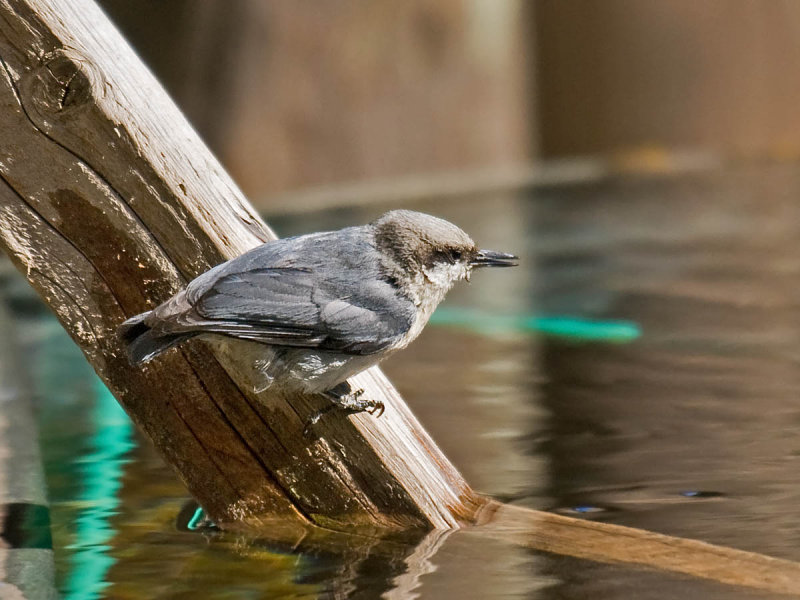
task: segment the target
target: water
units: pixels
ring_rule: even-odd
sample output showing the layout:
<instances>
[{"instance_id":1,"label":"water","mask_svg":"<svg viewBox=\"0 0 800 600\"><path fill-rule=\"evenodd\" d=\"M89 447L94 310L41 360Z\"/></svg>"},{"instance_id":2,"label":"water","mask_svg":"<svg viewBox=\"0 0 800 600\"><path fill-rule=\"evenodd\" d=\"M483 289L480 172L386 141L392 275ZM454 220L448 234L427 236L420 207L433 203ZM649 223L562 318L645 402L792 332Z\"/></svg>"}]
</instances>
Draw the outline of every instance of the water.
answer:
<instances>
[{"instance_id":1,"label":"water","mask_svg":"<svg viewBox=\"0 0 800 600\"><path fill-rule=\"evenodd\" d=\"M521 268L481 272L456 290L417 342L385 364L385 370L442 448L476 489L508 502L582 518L627 525L800 561L800 451L797 359L800 355L797 282L800 271L800 171L787 167L766 167L680 179L627 179L598 186L550 189L522 197L497 197L410 206L449 218L463 226L483 247L518 252ZM377 541L338 536L287 547L272 541L184 528L193 513L180 483L124 417L53 319L35 304L17 278L2 285L4 301L13 309L34 382L51 513L57 585L65 598L409 598L673 598L761 598L767 595L676 575L555 556L460 532L402 541ZM282 236L364 221L382 211L377 208L270 219Z\"/></svg>"}]
</instances>

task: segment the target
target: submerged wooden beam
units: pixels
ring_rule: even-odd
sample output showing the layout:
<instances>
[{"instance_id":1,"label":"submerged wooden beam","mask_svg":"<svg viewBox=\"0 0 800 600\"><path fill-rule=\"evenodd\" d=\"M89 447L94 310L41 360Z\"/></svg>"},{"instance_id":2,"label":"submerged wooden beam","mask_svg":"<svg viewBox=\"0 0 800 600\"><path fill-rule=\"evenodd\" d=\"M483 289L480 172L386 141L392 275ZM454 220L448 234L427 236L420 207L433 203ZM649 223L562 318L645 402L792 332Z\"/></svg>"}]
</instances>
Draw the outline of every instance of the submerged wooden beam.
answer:
<instances>
[{"instance_id":1,"label":"submerged wooden beam","mask_svg":"<svg viewBox=\"0 0 800 600\"><path fill-rule=\"evenodd\" d=\"M800 563L695 540L670 536L634 528L584 520L500 503L492 501L484 507L479 526L473 529L479 535L486 535L535 550L611 564L624 564L705 579L728 585L763 590L776 593L800 595Z\"/></svg>"},{"instance_id":2,"label":"submerged wooden beam","mask_svg":"<svg viewBox=\"0 0 800 600\"><path fill-rule=\"evenodd\" d=\"M123 406L215 520L251 524L278 519L301 526L309 522L335 527L453 527L469 519L481 502L419 424L385 377L376 368L358 377L357 385L387 405L383 418L360 415L324 420L314 440L301 435L305 420L323 399L256 394L247 383L248 363L241 357L218 352L201 342L191 342L141 368L131 368L113 332L124 319L159 304L204 270L274 237L161 88L95 4L89 0L0 0L0 244L52 309Z\"/></svg>"}]
</instances>

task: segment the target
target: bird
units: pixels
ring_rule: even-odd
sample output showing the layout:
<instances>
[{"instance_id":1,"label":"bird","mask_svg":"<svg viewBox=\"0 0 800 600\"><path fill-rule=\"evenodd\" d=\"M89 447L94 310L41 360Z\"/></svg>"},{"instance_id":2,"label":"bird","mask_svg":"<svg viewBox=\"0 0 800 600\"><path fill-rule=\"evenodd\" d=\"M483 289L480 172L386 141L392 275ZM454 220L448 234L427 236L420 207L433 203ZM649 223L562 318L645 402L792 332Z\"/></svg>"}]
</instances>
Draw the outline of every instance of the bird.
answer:
<instances>
[{"instance_id":1,"label":"bird","mask_svg":"<svg viewBox=\"0 0 800 600\"><path fill-rule=\"evenodd\" d=\"M171 348L197 336L234 338L256 343L262 351L255 367L259 377L253 391L260 392L272 388L326 396L331 403L308 419L306 431L327 412L337 407L351 413L366 411L378 417L384 412L383 402L363 397L363 390L353 390L347 380L409 345L422 331L434 310L457 281L469 279L473 270L485 267L509 267L518 265L517 255L481 249L457 226L441 218L409 210L391 210L368 224L270 241L214 267L192 280L187 287L155 308L132 317L120 325L117 332L132 365L141 366Z\"/></svg>"}]
</instances>

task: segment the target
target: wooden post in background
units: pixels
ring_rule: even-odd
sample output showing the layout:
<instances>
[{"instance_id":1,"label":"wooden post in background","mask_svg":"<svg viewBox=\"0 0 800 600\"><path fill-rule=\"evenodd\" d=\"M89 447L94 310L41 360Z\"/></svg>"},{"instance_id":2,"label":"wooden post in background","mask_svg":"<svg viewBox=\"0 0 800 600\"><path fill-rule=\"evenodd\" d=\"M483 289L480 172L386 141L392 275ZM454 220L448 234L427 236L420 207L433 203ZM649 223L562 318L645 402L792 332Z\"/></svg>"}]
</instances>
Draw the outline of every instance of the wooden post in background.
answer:
<instances>
[{"instance_id":1,"label":"wooden post in background","mask_svg":"<svg viewBox=\"0 0 800 600\"><path fill-rule=\"evenodd\" d=\"M268 520L301 526L309 521L333 527L453 527L471 518L482 503L431 440L378 369L358 377L358 385L388 406L382 419L365 415L325 420L316 440L302 436L303 422L321 399L254 394L244 383L248 366L235 356L216 356L206 344L190 343L141 368L130 367L113 331L127 317L157 305L207 268L274 237L147 70L91 0L1 0L0 15L0 244L52 309L123 406L214 519L226 524L256 524Z\"/></svg>"},{"instance_id":2,"label":"wooden post in background","mask_svg":"<svg viewBox=\"0 0 800 600\"><path fill-rule=\"evenodd\" d=\"M535 72L533 43L526 24L534 9L526 0L409 0L377 4L371 0L349 0L345 3L304 3L293 0L169 0L98 0L111 17L256 206L271 211L271 198L302 188L482 168L504 168L526 163L536 154L535 101L528 88Z\"/></svg>"}]
</instances>

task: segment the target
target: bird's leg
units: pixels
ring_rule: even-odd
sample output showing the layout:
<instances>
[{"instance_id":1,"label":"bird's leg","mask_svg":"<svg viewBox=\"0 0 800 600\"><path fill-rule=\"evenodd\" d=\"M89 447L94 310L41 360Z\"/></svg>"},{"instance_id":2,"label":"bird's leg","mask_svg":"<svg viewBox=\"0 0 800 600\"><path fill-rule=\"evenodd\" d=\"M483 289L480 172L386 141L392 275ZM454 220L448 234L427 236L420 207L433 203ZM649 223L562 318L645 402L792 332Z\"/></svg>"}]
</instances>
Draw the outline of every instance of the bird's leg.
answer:
<instances>
[{"instance_id":1,"label":"bird's leg","mask_svg":"<svg viewBox=\"0 0 800 600\"><path fill-rule=\"evenodd\" d=\"M337 408L341 409L349 413L368 412L376 417L380 417L384 411L384 403L366 398L362 398L364 391L360 389L353 391L349 383L346 381L323 393L331 402L331 404L321 409L312 415L307 421L303 432L307 435L312 427L327 413Z\"/></svg>"}]
</instances>

